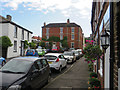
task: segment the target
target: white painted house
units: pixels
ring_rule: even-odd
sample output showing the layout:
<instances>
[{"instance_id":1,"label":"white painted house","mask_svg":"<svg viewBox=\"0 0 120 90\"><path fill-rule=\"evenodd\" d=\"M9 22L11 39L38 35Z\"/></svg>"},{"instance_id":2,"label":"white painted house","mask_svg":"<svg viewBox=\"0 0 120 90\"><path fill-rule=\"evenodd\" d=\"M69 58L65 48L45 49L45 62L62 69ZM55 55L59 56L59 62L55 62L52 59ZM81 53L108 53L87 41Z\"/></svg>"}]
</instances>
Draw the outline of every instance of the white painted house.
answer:
<instances>
[{"instance_id":1,"label":"white painted house","mask_svg":"<svg viewBox=\"0 0 120 90\"><path fill-rule=\"evenodd\" d=\"M27 42L31 42L32 38L32 32L15 23L11 21L12 17L9 15L7 15L7 18L5 18L1 16L0 17L0 36L8 36L10 39L13 45L14 46L9 47L8 50L7 54L7 58L10 58L19 56L23 56L24 54L24 41L27 40L29 41Z\"/></svg>"}]
</instances>

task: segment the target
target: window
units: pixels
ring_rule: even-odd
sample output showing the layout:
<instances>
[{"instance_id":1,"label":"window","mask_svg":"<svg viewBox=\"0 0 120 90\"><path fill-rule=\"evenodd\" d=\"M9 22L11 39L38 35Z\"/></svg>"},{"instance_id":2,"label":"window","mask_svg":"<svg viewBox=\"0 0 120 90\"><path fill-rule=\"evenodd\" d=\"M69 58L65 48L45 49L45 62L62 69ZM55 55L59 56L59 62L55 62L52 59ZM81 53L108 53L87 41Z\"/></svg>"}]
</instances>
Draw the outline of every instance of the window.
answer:
<instances>
[{"instance_id":1,"label":"window","mask_svg":"<svg viewBox=\"0 0 120 90\"><path fill-rule=\"evenodd\" d=\"M74 34L71 35L71 40L74 40Z\"/></svg>"},{"instance_id":2,"label":"window","mask_svg":"<svg viewBox=\"0 0 120 90\"><path fill-rule=\"evenodd\" d=\"M49 39L49 35L45 36L48 38L46 39Z\"/></svg>"},{"instance_id":3,"label":"window","mask_svg":"<svg viewBox=\"0 0 120 90\"><path fill-rule=\"evenodd\" d=\"M63 33L63 28L60 28L60 33Z\"/></svg>"},{"instance_id":4,"label":"window","mask_svg":"<svg viewBox=\"0 0 120 90\"><path fill-rule=\"evenodd\" d=\"M17 51L17 41L14 41L14 51Z\"/></svg>"},{"instance_id":5,"label":"window","mask_svg":"<svg viewBox=\"0 0 120 90\"><path fill-rule=\"evenodd\" d=\"M49 34L49 28L46 28L46 34Z\"/></svg>"},{"instance_id":6,"label":"window","mask_svg":"<svg viewBox=\"0 0 120 90\"><path fill-rule=\"evenodd\" d=\"M63 40L63 34L60 34L60 40Z\"/></svg>"},{"instance_id":7,"label":"window","mask_svg":"<svg viewBox=\"0 0 120 90\"><path fill-rule=\"evenodd\" d=\"M29 42L29 33L28 31L27 39Z\"/></svg>"},{"instance_id":8,"label":"window","mask_svg":"<svg viewBox=\"0 0 120 90\"><path fill-rule=\"evenodd\" d=\"M44 68L47 64L47 63L45 59L42 59L41 61Z\"/></svg>"},{"instance_id":9,"label":"window","mask_svg":"<svg viewBox=\"0 0 120 90\"><path fill-rule=\"evenodd\" d=\"M17 27L15 25L14 33L14 37L17 38Z\"/></svg>"},{"instance_id":10,"label":"window","mask_svg":"<svg viewBox=\"0 0 120 90\"><path fill-rule=\"evenodd\" d=\"M39 69L42 69L42 65L40 61L41 60L37 61L37 62Z\"/></svg>"},{"instance_id":11,"label":"window","mask_svg":"<svg viewBox=\"0 0 120 90\"><path fill-rule=\"evenodd\" d=\"M74 42L71 42L71 48L74 48Z\"/></svg>"},{"instance_id":12,"label":"window","mask_svg":"<svg viewBox=\"0 0 120 90\"><path fill-rule=\"evenodd\" d=\"M71 33L74 33L74 27L71 28Z\"/></svg>"},{"instance_id":13,"label":"window","mask_svg":"<svg viewBox=\"0 0 120 90\"><path fill-rule=\"evenodd\" d=\"M24 30L22 30L22 40L24 40Z\"/></svg>"}]
</instances>

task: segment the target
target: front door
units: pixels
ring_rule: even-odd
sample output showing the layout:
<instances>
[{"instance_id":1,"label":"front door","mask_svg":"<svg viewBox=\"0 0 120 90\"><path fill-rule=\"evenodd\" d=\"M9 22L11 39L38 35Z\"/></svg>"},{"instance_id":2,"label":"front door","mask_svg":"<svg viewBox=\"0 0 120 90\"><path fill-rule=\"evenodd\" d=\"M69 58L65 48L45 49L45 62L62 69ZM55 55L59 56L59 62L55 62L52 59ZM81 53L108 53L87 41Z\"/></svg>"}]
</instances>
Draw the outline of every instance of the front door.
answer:
<instances>
[{"instance_id":1,"label":"front door","mask_svg":"<svg viewBox=\"0 0 120 90\"><path fill-rule=\"evenodd\" d=\"M20 55L23 56L24 56L24 43L25 42L21 41L21 46Z\"/></svg>"}]
</instances>

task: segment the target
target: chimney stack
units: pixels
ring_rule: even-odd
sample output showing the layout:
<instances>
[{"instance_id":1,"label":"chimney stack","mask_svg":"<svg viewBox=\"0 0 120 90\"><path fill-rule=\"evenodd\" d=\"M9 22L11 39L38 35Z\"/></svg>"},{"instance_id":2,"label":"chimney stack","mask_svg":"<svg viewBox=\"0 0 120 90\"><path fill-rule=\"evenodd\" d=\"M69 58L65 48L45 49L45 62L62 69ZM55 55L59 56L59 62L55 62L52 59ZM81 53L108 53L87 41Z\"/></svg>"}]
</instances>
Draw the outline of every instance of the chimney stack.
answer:
<instances>
[{"instance_id":1,"label":"chimney stack","mask_svg":"<svg viewBox=\"0 0 120 90\"><path fill-rule=\"evenodd\" d=\"M71 23L70 22L69 18L68 20L67 18L67 24Z\"/></svg>"},{"instance_id":2,"label":"chimney stack","mask_svg":"<svg viewBox=\"0 0 120 90\"><path fill-rule=\"evenodd\" d=\"M44 26L46 26L46 23L44 21Z\"/></svg>"},{"instance_id":3,"label":"chimney stack","mask_svg":"<svg viewBox=\"0 0 120 90\"><path fill-rule=\"evenodd\" d=\"M9 15L7 15L7 18L10 22L12 19L13 18Z\"/></svg>"}]
</instances>

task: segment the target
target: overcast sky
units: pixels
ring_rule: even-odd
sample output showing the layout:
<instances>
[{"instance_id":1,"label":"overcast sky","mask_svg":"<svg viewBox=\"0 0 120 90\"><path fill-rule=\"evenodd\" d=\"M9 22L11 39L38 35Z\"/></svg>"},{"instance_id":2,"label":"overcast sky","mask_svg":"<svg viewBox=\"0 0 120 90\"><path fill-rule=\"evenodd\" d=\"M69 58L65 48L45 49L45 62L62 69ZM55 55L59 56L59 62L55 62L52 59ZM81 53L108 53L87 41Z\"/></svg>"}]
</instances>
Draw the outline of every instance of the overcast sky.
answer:
<instances>
[{"instance_id":1,"label":"overcast sky","mask_svg":"<svg viewBox=\"0 0 120 90\"><path fill-rule=\"evenodd\" d=\"M12 17L12 21L13 21L18 24L33 32L33 35L41 36L43 23L46 22L46 24L53 23L66 23L68 18L70 19L70 22L73 22L81 26L82 29L85 36L88 37L91 33L91 23L90 25L91 16L92 0L0 0L0 15L6 17L6 15L11 15Z\"/></svg>"}]
</instances>

